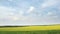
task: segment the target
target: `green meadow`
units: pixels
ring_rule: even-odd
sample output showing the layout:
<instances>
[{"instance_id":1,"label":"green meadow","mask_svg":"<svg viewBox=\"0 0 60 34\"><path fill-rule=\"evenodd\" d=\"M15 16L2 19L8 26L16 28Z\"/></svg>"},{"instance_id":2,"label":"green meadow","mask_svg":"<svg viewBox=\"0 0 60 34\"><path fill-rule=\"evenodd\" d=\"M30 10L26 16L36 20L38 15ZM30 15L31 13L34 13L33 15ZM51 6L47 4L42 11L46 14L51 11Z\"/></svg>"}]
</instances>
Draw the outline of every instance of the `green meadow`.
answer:
<instances>
[{"instance_id":1,"label":"green meadow","mask_svg":"<svg viewBox=\"0 0 60 34\"><path fill-rule=\"evenodd\" d=\"M42 31L0 31L0 34L60 34L60 30L42 30L44 31L40 30Z\"/></svg>"},{"instance_id":2,"label":"green meadow","mask_svg":"<svg viewBox=\"0 0 60 34\"><path fill-rule=\"evenodd\" d=\"M60 25L49 25L51 26L45 25L47 26L29 26L19 27L21 26L17 27L0 27L0 34L60 34Z\"/></svg>"}]
</instances>

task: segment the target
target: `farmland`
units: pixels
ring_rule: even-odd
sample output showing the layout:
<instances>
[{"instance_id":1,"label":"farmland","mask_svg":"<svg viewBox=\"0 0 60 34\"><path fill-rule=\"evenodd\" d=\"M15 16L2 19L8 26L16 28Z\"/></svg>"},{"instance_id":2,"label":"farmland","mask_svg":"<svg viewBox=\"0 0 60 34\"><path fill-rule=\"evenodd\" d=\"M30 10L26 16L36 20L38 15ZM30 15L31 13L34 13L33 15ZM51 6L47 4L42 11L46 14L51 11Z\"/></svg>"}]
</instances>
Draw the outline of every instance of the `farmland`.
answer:
<instances>
[{"instance_id":1,"label":"farmland","mask_svg":"<svg viewBox=\"0 0 60 34\"><path fill-rule=\"evenodd\" d=\"M28 26L24 27L26 26L22 27L1 27L0 30L0 34L60 34L60 25L53 25L49 26Z\"/></svg>"}]
</instances>

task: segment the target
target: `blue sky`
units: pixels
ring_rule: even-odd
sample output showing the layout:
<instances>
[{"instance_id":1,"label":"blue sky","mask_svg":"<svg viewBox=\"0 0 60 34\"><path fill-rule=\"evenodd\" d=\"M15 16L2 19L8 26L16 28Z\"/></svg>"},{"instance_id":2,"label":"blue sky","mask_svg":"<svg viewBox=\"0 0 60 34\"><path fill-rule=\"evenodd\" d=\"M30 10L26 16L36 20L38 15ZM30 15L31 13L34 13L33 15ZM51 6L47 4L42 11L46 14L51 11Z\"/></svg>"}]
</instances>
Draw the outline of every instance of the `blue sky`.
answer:
<instances>
[{"instance_id":1,"label":"blue sky","mask_svg":"<svg viewBox=\"0 0 60 34\"><path fill-rule=\"evenodd\" d=\"M60 0L0 0L0 25L41 25L54 24L60 24Z\"/></svg>"}]
</instances>

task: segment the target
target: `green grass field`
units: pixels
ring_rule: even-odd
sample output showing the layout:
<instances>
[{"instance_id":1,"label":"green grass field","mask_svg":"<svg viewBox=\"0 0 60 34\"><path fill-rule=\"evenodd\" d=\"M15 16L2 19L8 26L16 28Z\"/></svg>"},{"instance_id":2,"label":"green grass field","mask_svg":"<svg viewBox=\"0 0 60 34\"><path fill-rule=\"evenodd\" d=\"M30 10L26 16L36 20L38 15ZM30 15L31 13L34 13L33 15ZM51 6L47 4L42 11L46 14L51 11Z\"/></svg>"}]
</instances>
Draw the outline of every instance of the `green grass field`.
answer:
<instances>
[{"instance_id":1,"label":"green grass field","mask_svg":"<svg viewBox=\"0 0 60 34\"><path fill-rule=\"evenodd\" d=\"M49 26L32 26L20 27L1 27L0 30L0 34L60 34L60 25L53 25Z\"/></svg>"},{"instance_id":2,"label":"green grass field","mask_svg":"<svg viewBox=\"0 0 60 34\"><path fill-rule=\"evenodd\" d=\"M42 31L0 31L0 34L60 34L60 30L42 30L44 31L40 30Z\"/></svg>"}]
</instances>

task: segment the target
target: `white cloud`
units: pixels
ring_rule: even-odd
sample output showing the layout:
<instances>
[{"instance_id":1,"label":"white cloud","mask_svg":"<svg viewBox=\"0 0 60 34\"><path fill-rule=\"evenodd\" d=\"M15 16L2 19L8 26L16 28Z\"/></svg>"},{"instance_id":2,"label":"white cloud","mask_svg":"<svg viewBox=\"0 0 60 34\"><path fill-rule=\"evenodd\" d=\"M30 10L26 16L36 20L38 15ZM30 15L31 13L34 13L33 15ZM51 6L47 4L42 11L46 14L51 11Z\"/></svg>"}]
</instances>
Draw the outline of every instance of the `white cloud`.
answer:
<instances>
[{"instance_id":1,"label":"white cloud","mask_svg":"<svg viewBox=\"0 0 60 34\"><path fill-rule=\"evenodd\" d=\"M13 15L14 14L13 11L17 11L13 8L2 6L0 6L0 18L5 18L9 16L9 15Z\"/></svg>"},{"instance_id":2,"label":"white cloud","mask_svg":"<svg viewBox=\"0 0 60 34\"><path fill-rule=\"evenodd\" d=\"M41 17L37 17L36 15L35 17L31 17L31 15L28 16L23 16L24 12L23 8L22 10L16 10L17 9L11 8L11 7L0 6L0 20L2 18L2 19L6 19L7 18L7 20L18 21L18 22L16 22L17 23L20 24L20 21L22 21L21 23L23 23L23 24L51 24L51 23L57 23L56 20L59 20L57 19L58 18L58 16L53 16L53 17L52 16L48 16L48 17L42 17L41 13L40 15L37 16L41 16ZM43 3L42 5L41 8L46 8L48 7L51 6L57 3L57 2L56 0L49 0ZM30 8L27 10L27 13L32 13L35 10L35 7L34 6L30 6ZM53 13L52 12L48 12L48 14L47 15L53 15ZM16 14L14 12L11 11L17 11L18 12L19 11L19 14ZM23 6L25 7L25 4L23 3ZM9 1L12 1L12 0ZM57 17L55 18L55 17ZM27 5L27 4L26 4ZM27 6L26 7L27 7ZM25 8L24 8L25 9ZM15 22L14 22L15 23ZM19 23L18 22L19 22ZM24 23L23 22L24 22ZM26 23L27 22L27 23ZM11 24L12 24L12 23Z\"/></svg>"},{"instance_id":3,"label":"white cloud","mask_svg":"<svg viewBox=\"0 0 60 34\"><path fill-rule=\"evenodd\" d=\"M2 6L0 6L0 19L6 19L16 21L18 20L25 21L29 20L31 18L23 16L24 12L21 10L17 11L20 13L18 14L16 14L12 11L16 11L16 9L8 7ZM30 8L31 12L34 8L32 7Z\"/></svg>"},{"instance_id":4,"label":"white cloud","mask_svg":"<svg viewBox=\"0 0 60 34\"><path fill-rule=\"evenodd\" d=\"M47 15L53 15L53 13L52 12L48 12Z\"/></svg>"},{"instance_id":5,"label":"white cloud","mask_svg":"<svg viewBox=\"0 0 60 34\"><path fill-rule=\"evenodd\" d=\"M15 11L15 9L10 7L0 6L0 13L2 11L7 12L11 11Z\"/></svg>"},{"instance_id":6,"label":"white cloud","mask_svg":"<svg viewBox=\"0 0 60 34\"><path fill-rule=\"evenodd\" d=\"M18 20L19 20L19 18L15 16L14 15L11 19L15 21Z\"/></svg>"},{"instance_id":7,"label":"white cloud","mask_svg":"<svg viewBox=\"0 0 60 34\"><path fill-rule=\"evenodd\" d=\"M28 9L28 12L26 13L30 13L36 8L32 6Z\"/></svg>"},{"instance_id":8,"label":"white cloud","mask_svg":"<svg viewBox=\"0 0 60 34\"><path fill-rule=\"evenodd\" d=\"M19 13L19 15L23 15L24 13L24 11L20 10Z\"/></svg>"},{"instance_id":9,"label":"white cloud","mask_svg":"<svg viewBox=\"0 0 60 34\"><path fill-rule=\"evenodd\" d=\"M46 0L46 1L42 3L41 8L45 9L46 8L54 5L58 3L58 1L56 0Z\"/></svg>"},{"instance_id":10,"label":"white cloud","mask_svg":"<svg viewBox=\"0 0 60 34\"><path fill-rule=\"evenodd\" d=\"M11 12L9 15L13 16L15 14Z\"/></svg>"}]
</instances>

